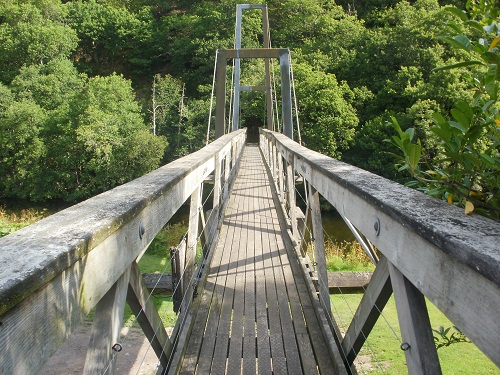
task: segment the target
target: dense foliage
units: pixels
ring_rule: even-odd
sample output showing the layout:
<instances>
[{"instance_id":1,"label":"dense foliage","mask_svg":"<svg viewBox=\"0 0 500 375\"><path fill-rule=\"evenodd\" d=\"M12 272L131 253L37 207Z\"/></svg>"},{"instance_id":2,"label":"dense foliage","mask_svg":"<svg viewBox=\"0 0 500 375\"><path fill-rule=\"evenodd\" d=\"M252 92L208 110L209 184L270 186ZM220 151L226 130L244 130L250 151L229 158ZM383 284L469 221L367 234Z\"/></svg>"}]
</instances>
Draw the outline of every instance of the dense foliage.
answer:
<instances>
[{"instance_id":1,"label":"dense foliage","mask_svg":"<svg viewBox=\"0 0 500 375\"><path fill-rule=\"evenodd\" d=\"M0 194L11 197L80 199L123 182L204 145L208 117L215 49L233 47L235 7L239 0L212 1L78 0L6 0L0 6L0 144ZM432 164L441 149L440 140L433 131L435 112L442 113L446 122L452 119L451 111L457 103L474 100L474 92L469 82L475 79L478 69L462 67L452 70L432 70L438 66L451 65L465 60L465 51L448 48L448 41L437 36L449 35L445 22L455 22L457 16L446 11L445 5L466 8L463 0L393 0L375 1L269 0L272 46L291 48L303 145L404 183L411 174L401 175L394 167L395 144L382 141L396 134L388 119L396 118L403 132L412 127L426 153L426 162ZM259 93L242 94L242 124L264 125L264 97ZM263 43L259 11L244 11L242 47L256 47ZM254 60L242 63L242 85L263 85L263 63ZM275 63L275 76L280 73Z\"/></svg>"}]
</instances>

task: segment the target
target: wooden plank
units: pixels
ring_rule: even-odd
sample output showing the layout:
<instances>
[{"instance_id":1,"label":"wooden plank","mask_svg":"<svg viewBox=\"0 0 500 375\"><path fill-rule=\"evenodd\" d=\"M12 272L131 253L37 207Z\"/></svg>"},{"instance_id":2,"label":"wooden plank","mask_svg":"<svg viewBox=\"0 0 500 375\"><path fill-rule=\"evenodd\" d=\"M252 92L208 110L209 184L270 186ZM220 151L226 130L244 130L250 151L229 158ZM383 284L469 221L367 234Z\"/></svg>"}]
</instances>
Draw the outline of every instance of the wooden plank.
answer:
<instances>
[{"instance_id":1,"label":"wooden plank","mask_svg":"<svg viewBox=\"0 0 500 375\"><path fill-rule=\"evenodd\" d=\"M258 372L264 374L271 373L272 369L271 360L271 345L269 335L268 313L267 306L266 290L267 284L266 279L264 258L265 254L263 246L263 232L256 229L260 227L263 215L260 208L260 198L263 193L259 187L256 191L253 201L253 210L259 213L255 215L255 253L256 285L256 317L257 339ZM255 177L256 186L261 186L266 183L264 174L256 172L259 174ZM259 155L254 155L252 168L257 171L259 163Z\"/></svg>"},{"instance_id":2,"label":"wooden plank","mask_svg":"<svg viewBox=\"0 0 500 375\"><path fill-rule=\"evenodd\" d=\"M227 49L227 57L231 59L232 58L279 58L280 55L287 52L289 49L266 48L262 48L248 49L240 48L242 49Z\"/></svg>"},{"instance_id":3,"label":"wooden plank","mask_svg":"<svg viewBox=\"0 0 500 375\"><path fill-rule=\"evenodd\" d=\"M313 310L309 307L311 304L311 300L306 288L300 271L297 266L296 255L293 251L289 252L293 247L288 236L283 216L276 211L273 211L273 221L280 223L281 231L281 235L278 239L278 247L284 275L287 285L287 290L290 301L290 308L292 312L296 338L300 352L300 356L304 373L317 373L319 368L321 373L334 373L335 367L332 362L322 339L322 333ZM274 190L273 192L274 200L276 207L280 207L279 200Z\"/></svg>"},{"instance_id":4,"label":"wooden plank","mask_svg":"<svg viewBox=\"0 0 500 375\"><path fill-rule=\"evenodd\" d=\"M370 283L368 285L361 301L345 334L342 342L342 346L346 354L348 363L352 364L371 331L392 293L392 288L390 280L387 259L382 256L379 261Z\"/></svg>"},{"instance_id":5,"label":"wooden plank","mask_svg":"<svg viewBox=\"0 0 500 375\"><path fill-rule=\"evenodd\" d=\"M276 299L278 303L279 315L282 331L282 338L285 354L287 370L287 374L301 374L302 372L299 353L295 331L290 313L290 301L283 274L283 268L286 266L281 263L279 248L282 234L281 230L272 198L273 194L271 190L271 185L266 189L267 191L269 213L267 216L267 230L270 235L270 243L269 243L271 254L270 258L272 262L272 268L274 276L276 295ZM273 356L273 366L274 364L274 354Z\"/></svg>"},{"instance_id":6,"label":"wooden plank","mask_svg":"<svg viewBox=\"0 0 500 375\"><path fill-rule=\"evenodd\" d=\"M331 294L341 293L346 294L353 293L364 292L371 279L373 272L328 272L328 281L329 289ZM173 292L172 283L172 275L168 274L143 274L143 278L147 289L154 294L167 294Z\"/></svg>"},{"instance_id":7,"label":"wooden plank","mask_svg":"<svg viewBox=\"0 0 500 375\"><path fill-rule=\"evenodd\" d=\"M266 172L262 163L260 172L265 180L261 185L259 196L260 211L261 211L259 227L261 231L262 241L262 245L263 263L265 279L267 304L269 327L269 335L271 350L272 366L274 374L283 374L287 373L287 366L283 341L283 331L280 318L276 285L273 268L272 258L276 249L271 244L271 235L268 224L268 218L270 218L272 197L269 185L269 177ZM270 153L272 148L270 144ZM271 158L270 163L273 163Z\"/></svg>"},{"instance_id":8,"label":"wooden plank","mask_svg":"<svg viewBox=\"0 0 500 375\"><path fill-rule=\"evenodd\" d=\"M163 294L168 294L172 293L173 289L172 284L172 275L168 274L162 274L156 273L158 274L142 274L143 281L145 286L148 290L148 291L154 295Z\"/></svg>"},{"instance_id":9,"label":"wooden plank","mask_svg":"<svg viewBox=\"0 0 500 375\"><path fill-rule=\"evenodd\" d=\"M405 355L409 375L424 374L442 374L439 361L424 297L422 293L414 286L408 280L392 263L388 262L391 282L394 292L399 323L403 342L401 348L406 348Z\"/></svg>"},{"instance_id":10,"label":"wooden plank","mask_svg":"<svg viewBox=\"0 0 500 375\"><path fill-rule=\"evenodd\" d=\"M89 346L87 351L83 375L112 375L115 371L117 350L116 352L112 347L119 342L125 304L130 275L130 267L117 281L101 300L97 303L90 336Z\"/></svg>"},{"instance_id":11,"label":"wooden plank","mask_svg":"<svg viewBox=\"0 0 500 375\"><path fill-rule=\"evenodd\" d=\"M172 336L176 335L177 345L173 356L169 361L169 373L176 373L181 370L182 361L185 355L189 359L189 355L185 354L192 348L195 348L196 353L199 353L199 346L188 345L191 337L191 333L195 332L194 337L203 339L202 334L196 336L196 332L204 332L207 320L206 315L203 317L203 307L207 299L196 299L191 310L187 314L185 322L180 322L178 318L173 331ZM228 236L224 236L224 227L221 220L215 227L221 228L221 235L214 239L212 243L208 258L204 261L206 262L202 267L202 273L199 286L204 290L204 297L206 291L212 287L212 292L215 283L207 279L212 272L214 267L220 264L220 256L215 256L222 253L215 251L216 247L221 245ZM228 201L224 201L220 208L220 212L225 212L227 207ZM195 367L198 358L198 354L191 357L194 358ZM200 314L202 317L196 321ZM196 323L198 323L198 329L196 329ZM217 241L218 237L223 240ZM212 296L208 293L210 298L208 304ZM212 262L212 259L219 259ZM207 311L211 307L207 306ZM179 332L178 336L174 332Z\"/></svg>"},{"instance_id":12,"label":"wooden plank","mask_svg":"<svg viewBox=\"0 0 500 375\"><path fill-rule=\"evenodd\" d=\"M254 228L256 224L255 199L255 191L249 187L247 193L245 208L247 209L246 221L247 239L247 249L245 267L245 283L244 316L243 362L242 365L242 373L245 375L254 375L256 372L256 360L257 356L256 347L256 272L255 262L256 248L255 232ZM245 164L245 167L250 169L250 173L254 174L254 170Z\"/></svg>"},{"instance_id":13,"label":"wooden plank","mask_svg":"<svg viewBox=\"0 0 500 375\"><path fill-rule=\"evenodd\" d=\"M210 373L221 374L226 372L229 337L231 326L231 318L233 310L233 304L235 281L235 266L238 260L240 243L239 232L240 227L239 222L243 200L239 199L237 194L232 194L231 199L234 199L235 208L231 222L231 231L232 233L230 245L230 256L229 260L224 266L224 273L218 280L218 284L220 283L224 290L223 292L222 303L217 330L217 335ZM200 374L207 373L200 370Z\"/></svg>"},{"instance_id":14,"label":"wooden plank","mask_svg":"<svg viewBox=\"0 0 500 375\"><path fill-rule=\"evenodd\" d=\"M240 170L241 175L241 179L235 181L235 189L232 195L238 196L242 203L242 207L239 217L239 229L240 233L238 250L237 267L233 272L235 273L234 300L233 314L228 354L227 367L227 374L234 374L241 373L242 369L243 343L244 337L245 315L244 317L246 300L245 291L246 264L248 240L249 200L246 196L252 191L249 179L244 175L248 170L244 168ZM252 356L255 364L255 354Z\"/></svg>"},{"instance_id":15,"label":"wooden plank","mask_svg":"<svg viewBox=\"0 0 500 375\"><path fill-rule=\"evenodd\" d=\"M207 266L207 281L203 291L199 307L197 311L193 327L186 350L180 371L181 373L190 374L194 373L196 368L201 347L206 329L211 329L213 325L207 326L209 312L217 279L218 272L224 252L225 247L224 245L227 238L227 226L223 226L221 232L212 261ZM210 332L208 332L206 337L210 336Z\"/></svg>"},{"instance_id":16,"label":"wooden plank","mask_svg":"<svg viewBox=\"0 0 500 375\"><path fill-rule=\"evenodd\" d=\"M329 289L331 294L341 293L364 292L366 288L369 284L373 274L373 272L328 272L328 281Z\"/></svg>"}]
</instances>

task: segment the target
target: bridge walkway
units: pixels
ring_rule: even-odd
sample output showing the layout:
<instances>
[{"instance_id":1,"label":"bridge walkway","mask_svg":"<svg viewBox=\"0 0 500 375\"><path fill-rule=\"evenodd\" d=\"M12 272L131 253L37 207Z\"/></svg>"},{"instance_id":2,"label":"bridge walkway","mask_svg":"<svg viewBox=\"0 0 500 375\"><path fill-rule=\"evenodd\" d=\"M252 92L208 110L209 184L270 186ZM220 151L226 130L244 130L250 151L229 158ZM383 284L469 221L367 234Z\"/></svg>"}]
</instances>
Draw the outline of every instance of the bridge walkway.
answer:
<instances>
[{"instance_id":1,"label":"bridge walkway","mask_svg":"<svg viewBox=\"0 0 500 375\"><path fill-rule=\"evenodd\" d=\"M258 145L246 145L239 172L236 178L226 211L217 246L212 259L205 288L201 294L201 301L180 370L184 374L226 373L231 374L241 373L286 374L324 374L333 373L334 366L317 319L298 263L286 233L286 224L275 208L276 193L272 188Z\"/></svg>"}]
</instances>

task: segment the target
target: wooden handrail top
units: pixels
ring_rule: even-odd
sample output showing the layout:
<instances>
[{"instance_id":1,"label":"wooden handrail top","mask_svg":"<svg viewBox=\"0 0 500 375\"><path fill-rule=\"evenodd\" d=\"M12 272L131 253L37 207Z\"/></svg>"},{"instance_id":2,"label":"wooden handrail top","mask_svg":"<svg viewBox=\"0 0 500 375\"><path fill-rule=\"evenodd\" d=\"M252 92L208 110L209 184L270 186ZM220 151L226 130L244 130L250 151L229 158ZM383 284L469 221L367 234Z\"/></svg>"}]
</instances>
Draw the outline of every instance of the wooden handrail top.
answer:
<instances>
[{"instance_id":1,"label":"wooden handrail top","mask_svg":"<svg viewBox=\"0 0 500 375\"><path fill-rule=\"evenodd\" d=\"M139 178L80 203L0 239L0 316L76 262L116 231L138 215L143 210L164 194L179 184L194 170L211 160L218 153L230 150L232 140L243 133L242 129L219 138L202 149L175 161ZM196 186L185 186L186 191ZM136 232L142 237L139 227ZM153 234L148 233L148 238Z\"/></svg>"}]
</instances>

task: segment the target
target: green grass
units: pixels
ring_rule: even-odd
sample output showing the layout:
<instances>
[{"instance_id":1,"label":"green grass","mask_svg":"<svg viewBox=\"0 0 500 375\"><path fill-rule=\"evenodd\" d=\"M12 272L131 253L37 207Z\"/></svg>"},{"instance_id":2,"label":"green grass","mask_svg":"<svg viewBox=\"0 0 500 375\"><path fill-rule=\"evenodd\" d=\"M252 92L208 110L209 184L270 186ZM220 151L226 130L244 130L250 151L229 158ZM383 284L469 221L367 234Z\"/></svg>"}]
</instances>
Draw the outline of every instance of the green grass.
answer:
<instances>
[{"instance_id":1,"label":"green grass","mask_svg":"<svg viewBox=\"0 0 500 375\"><path fill-rule=\"evenodd\" d=\"M53 213L50 208L41 206L33 208L20 208L10 209L0 205L0 237L5 236L31 224L32 224Z\"/></svg>"},{"instance_id":2,"label":"green grass","mask_svg":"<svg viewBox=\"0 0 500 375\"><path fill-rule=\"evenodd\" d=\"M388 323L380 317L368 338L368 344L363 347L359 353L360 359L356 364L359 373L382 372L386 374L397 375L407 373L406 363L404 353L400 348L400 334L394 298L392 296L383 311L384 316ZM460 342L438 349L438 353L443 373L447 375L464 374L500 374L500 370L473 344ZM332 312L342 331L344 333L362 297L361 294L331 295ZM432 328L437 330L440 326L447 327L454 325L431 303L427 301L428 310Z\"/></svg>"},{"instance_id":3,"label":"green grass","mask_svg":"<svg viewBox=\"0 0 500 375\"><path fill-rule=\"evenodd\" d=\"M180 222L181 223L168 224L159 232L139 262L139 267L142 273L171 273L170 256L169 249L178 245L179 241L183 238L187 230L187 224Z\"/></svg>"},{"instance_id":4,"label":"green grass","mask_svg":"<svg viewBox=\"0 0 500 375\"><path fill-rule=\"evenodd\" d=\"M325 241L325 250L328 272L352 271L350 272L359 271L373 271L375 267L358 242L351 242L347 241L337 242Z\"/></svg>"},{"instance_id":5,"label":"green grass","mask_svg":"<svg viewBox=\"0 0 500 375\"><path fill-rule=\"evenodd\" d=\"M173 312L173 303L171 299L171 295L163 295L159 296L153 295L151 297L158 311L158 313L165 327L173 327L177 319L177 315ZM126 305L124 315L124 321L123 323L124 327L132 327L139 328L140 326L136 320L135 316L128 305Z\"/></svg>"}]
</instances>

